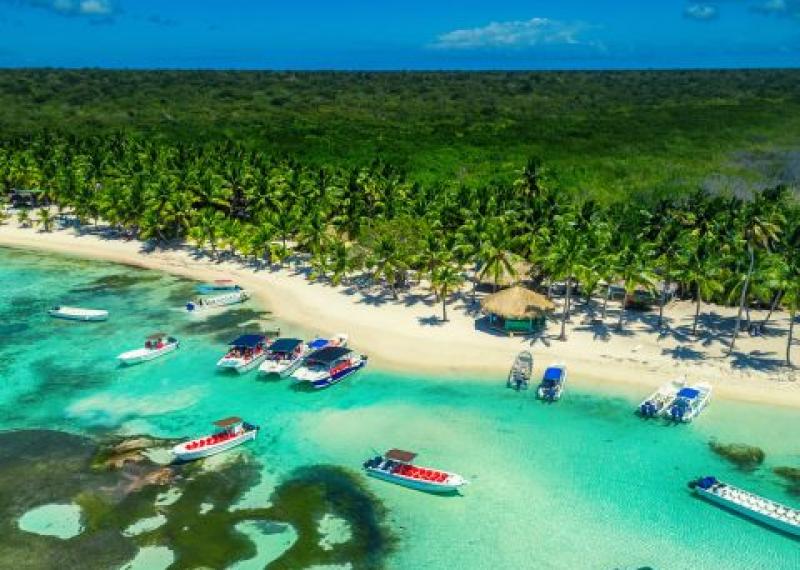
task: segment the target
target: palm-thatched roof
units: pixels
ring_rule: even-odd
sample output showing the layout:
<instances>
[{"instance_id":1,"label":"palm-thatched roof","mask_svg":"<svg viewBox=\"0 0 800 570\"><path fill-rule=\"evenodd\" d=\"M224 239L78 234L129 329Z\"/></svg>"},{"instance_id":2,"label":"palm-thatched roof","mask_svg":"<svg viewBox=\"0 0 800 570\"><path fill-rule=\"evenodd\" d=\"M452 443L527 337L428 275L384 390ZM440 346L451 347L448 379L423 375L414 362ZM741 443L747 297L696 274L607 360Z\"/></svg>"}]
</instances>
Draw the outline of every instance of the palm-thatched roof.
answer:
<instances>
[{"instance_id":1,"label":"palm-thatched roof","mask_svg":"<svg viewBox=\"0 0 800 570\"><path fill-rule=\"evenodd\" d=\"M484 312L501 316L505 318L516 319L536 318L555 308L554 304L544 296L521 286L514 286L485 297L481 302Z\"/></svg>"}]
</instances>

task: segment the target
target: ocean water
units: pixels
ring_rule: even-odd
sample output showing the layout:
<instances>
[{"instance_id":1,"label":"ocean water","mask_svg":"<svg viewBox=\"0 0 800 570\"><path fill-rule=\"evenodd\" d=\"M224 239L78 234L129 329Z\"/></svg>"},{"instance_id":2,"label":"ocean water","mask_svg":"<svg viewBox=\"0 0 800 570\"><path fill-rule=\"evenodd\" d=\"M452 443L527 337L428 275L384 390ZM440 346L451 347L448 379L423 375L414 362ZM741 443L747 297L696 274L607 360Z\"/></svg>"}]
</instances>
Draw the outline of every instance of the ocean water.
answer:
<instances>
[{"instance_id":1,"label":"ocean water","mask_svg":"<svg viewBox=\"0 0 800 570\"><path fill-rule=\"evenodd\" d=\"M419 452L418 463L459 472L471 481L462 496L436 497L363 477L365 486L383 502L399 543L387 563L388 568L531 569L710 569L800 569L800 543L694 498L685 487L688 479L710 473L788 504L800 505L770 468L777 466L800 466L797 411L717 400L693 426L672 426L639 420L631 411L644 394L616 387L584 387L573 378L564 399L554 406L538 403L531 392L515 393L504 388L504 378L436 377L392 373L370 368L325 391L310 393L293 390L287 382L216 373L214 364L228 342L255 320L265 321L289 334L310 334L274 320L268 311L251 304L206 318L186 315L181 304L192 295L193 283L153 272L42 254L0 250L0 429L51 429L92 436L110 433L141 434L173 438L206 433L212 420L235 414L264 427L261 436L244 450L260 464L262 479L240 502L240 507L268 505L273 488L296 468L325 462L358 472L361 461L378 451L397 446ZM176 335L183 344L175 354L138 366L121 369L114 359L119 352L139 346L145 336L158 329ZM292 532L260 534L257 525L244 524L239 530L257 545L256 558L238 563L237 568L261 568L291 544ZM753 471L741 471L709 450L711 439L757 445L767 453L765 465ZM45 311L56 303L108 309L112 317L105 323L76 323L50 319ZM130 567L166 568L172 555L155 546L141 551ZM347 539L350 530L335 520L323 520L319 528L330 548ZM349 331L352 345L358 349L358 331Z\"/></svg>"}]
</instances>

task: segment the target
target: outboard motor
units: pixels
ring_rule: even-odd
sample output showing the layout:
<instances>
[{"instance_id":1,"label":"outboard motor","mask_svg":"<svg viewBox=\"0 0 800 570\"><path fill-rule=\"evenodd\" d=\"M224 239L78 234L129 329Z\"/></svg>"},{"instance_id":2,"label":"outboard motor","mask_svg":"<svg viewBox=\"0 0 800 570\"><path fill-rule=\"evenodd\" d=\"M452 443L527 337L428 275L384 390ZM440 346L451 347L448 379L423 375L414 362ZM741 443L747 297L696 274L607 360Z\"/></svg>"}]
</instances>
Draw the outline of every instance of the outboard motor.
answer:
<instances>
[{"instance_id":1,"label":"outboard motor","mask_svg":"<svg viewBox=\"0 0 800 570\"><path fill-rule=\"evenodd\" d=\"M651 418L655 416L657 412L655 404L651 400L643 403L640 407L640 414L644 417Z\"/></svg>"}]
</instances>

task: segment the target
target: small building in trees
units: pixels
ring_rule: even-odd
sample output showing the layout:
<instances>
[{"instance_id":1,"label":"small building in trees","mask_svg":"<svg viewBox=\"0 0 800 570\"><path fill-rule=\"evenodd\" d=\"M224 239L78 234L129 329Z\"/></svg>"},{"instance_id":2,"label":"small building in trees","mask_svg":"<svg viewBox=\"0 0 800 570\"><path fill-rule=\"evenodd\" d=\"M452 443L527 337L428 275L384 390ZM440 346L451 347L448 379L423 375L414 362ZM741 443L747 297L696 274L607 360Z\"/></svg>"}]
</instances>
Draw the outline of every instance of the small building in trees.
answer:
<instances>
[{"instance_id":1,"label":"small building in trees","mask_svg":"<svg viewBox=\"0 0 800 570\"><path fill-rule=\"evenodd\" d=\"M547 314L555 308L554 304L544 296L525 287L517 285L500 291L484 298L481 302L482 310L488 317L489 326L493 329L510 335L519 334L529 334L541 331L546 327Z\"/></svg>"},{"instance_id":2,"label":"small building in trees","mask_svg":"<svg viewBox=\"0 0 800 570\"><path fill-rule=\"evenodd\" d=\"M9 201L14 208L30 208L48 205L48 201L42 189L23 189L15 188L11 190L9 197Z\"/></svg>"}]
</instances>

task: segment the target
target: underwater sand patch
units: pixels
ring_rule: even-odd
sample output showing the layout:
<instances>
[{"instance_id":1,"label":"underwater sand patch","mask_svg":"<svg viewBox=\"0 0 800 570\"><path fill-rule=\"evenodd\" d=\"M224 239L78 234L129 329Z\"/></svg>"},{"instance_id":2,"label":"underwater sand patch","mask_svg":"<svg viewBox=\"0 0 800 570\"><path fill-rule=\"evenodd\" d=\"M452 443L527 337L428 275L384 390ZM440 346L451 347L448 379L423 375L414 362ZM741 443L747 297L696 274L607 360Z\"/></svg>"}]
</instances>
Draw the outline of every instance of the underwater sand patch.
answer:
<instances>
[{"instance_id":1,"label":"underwater sand patch","mask_svg":"<svg viewBox=\"0 0 800 570\"><path fill-rule=\"evenodd\" d=\"M64 540L79 536L83 530L81 506L71 504L46 504L30 510L23 515L18 521L19 528L26 532L46 536L51 536Z\"/></svg>"}]
</instances>

